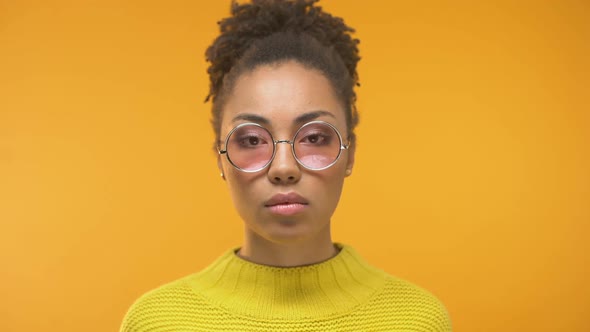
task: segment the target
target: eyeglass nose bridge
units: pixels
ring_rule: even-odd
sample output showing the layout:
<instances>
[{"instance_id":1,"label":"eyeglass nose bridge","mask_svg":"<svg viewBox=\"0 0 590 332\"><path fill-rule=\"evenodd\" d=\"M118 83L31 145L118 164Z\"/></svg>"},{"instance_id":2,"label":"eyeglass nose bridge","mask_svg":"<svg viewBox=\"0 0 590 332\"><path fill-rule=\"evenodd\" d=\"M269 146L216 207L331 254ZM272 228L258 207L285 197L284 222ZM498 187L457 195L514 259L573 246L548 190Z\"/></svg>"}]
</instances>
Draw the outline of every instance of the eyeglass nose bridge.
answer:
<instances>
[{"instance_id":1,"label":"eyeglass nose bridge","mask_svg":"<svg viewBox=\"0 0 590 332\"><path fill-rule=\"evenodd\" d=\"M286 140L275 140L274 142L276 143L274 144L285 143L292 145L294 144L294 141Z\"/></svg>"},{"instance_id":2,"label":"eyeglass nose bridge","mask_svg":"<svg viewBox=\"0 0 590 332\"><path fill-rule=\"evenodd\" d=\"M289 140L283 139L281 140L273 140L274 144L273 153L268 163L269 165L273 163L277 152L277 144L284 143L289 144L291 148L291 152L296 162L300 164L301 163L296 155L295 150L294 144L294 140Z\"/></svg>"}]
</instances>

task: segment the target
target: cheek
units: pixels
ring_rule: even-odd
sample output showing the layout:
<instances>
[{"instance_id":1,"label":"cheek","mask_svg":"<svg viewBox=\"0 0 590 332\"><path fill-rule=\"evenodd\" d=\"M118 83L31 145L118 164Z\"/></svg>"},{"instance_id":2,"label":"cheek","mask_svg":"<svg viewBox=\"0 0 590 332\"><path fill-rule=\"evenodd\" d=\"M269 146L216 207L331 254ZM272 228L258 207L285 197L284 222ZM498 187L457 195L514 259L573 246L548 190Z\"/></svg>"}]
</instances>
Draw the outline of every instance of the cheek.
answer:
<instances>
[{"instance_id":1,"label":"cheek","mask_svg":"<svg viewBox=\"0 0 590 332\"><path fill-rule=\"evenodd\" d=\"M332 175L330 186L332 193L335 197L333 198L337 201L339 200L341 192L342 192L345 178L345 172L347 166L343 159L336 166L335 164L333 171L335 172Z\"/></svg>"},{"instance_id":2,"label":"cheek","mask_svg":"<svg viewBox=\"0 0 590 332\"><path fill-rule=\"evenodd\" d=\"M344 168L339 165L335 165L330 169L323 171L326 173L321 173L314 177L312 182L309 187L315 194L319 198L323 201L328 202L337 202L340 196L343 187L344 179Z\"/></svg>"},{"instance_id":3,"label":"cheek","mask_svg":"<svg viewBox=\"0 0 590 332\"><path fill-rule=\"evenodd\" d=\"M227 185L234 202L238 204L253 199L256 192L260 192L259 188L257 188L260 181L259 178L262 174L254 174L244 173L234 169L228 169L226 175Z\"/></svg>"}]
</instances>

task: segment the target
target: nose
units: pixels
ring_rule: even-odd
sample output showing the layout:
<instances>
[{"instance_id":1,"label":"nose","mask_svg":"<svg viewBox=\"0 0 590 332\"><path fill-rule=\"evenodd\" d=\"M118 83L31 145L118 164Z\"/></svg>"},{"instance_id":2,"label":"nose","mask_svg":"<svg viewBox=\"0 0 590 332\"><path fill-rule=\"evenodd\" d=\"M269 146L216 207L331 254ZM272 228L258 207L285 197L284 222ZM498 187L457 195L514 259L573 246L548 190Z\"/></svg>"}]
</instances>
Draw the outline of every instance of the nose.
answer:
<instances>
[{"instance_id":1,"label":"nose","mask_svg":"<svg viewBox=\"0 0 590 332\"><path fill-rule=\"evenodd\" d=\"M298 182L301 176L301 171L299 163L296 160L292 151L292 147L289 141L281 140L283 141L277 141L275 155L273 160L269 166L268 172L267 174L271 182L277 184L290 184Z\"/></svg>"}]
</instances>

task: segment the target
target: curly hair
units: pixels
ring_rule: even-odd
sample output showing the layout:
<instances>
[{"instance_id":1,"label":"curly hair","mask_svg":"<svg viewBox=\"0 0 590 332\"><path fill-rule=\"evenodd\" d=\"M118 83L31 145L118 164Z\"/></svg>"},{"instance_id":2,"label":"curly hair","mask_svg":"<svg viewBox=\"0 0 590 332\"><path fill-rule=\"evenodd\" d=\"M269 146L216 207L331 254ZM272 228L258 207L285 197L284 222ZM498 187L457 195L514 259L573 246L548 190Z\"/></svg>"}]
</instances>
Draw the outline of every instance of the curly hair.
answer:
<instances>
[{"instance_id":1,"label":"curly hair","mask_svg":"<svg viewBox=\"0 0 590 332\"><path fill-rule=\"evenodd\" d=\"M353 88L358 85L357 63L360 59L358 48L359 40L352 37L353 29L345 24L343 20L323 11L321 7L314 4L320 0L252 0L251 3L240 4L235 0L231 2L231 16L219 21L220 34L206 51L206 59L211 63L207 71L210 78L210 91L205 101L212 99L212 123L216 136L216 143L220 139L222 108L226 96L241 73L250 71L261 65L275 64L290 60L294 60L305 66L319 71L327 77L340 98L345 109L349 137L352 143L355 138L354 129L358 123L358 115L355 104L357 99Z\"/></svg>"}]
</instances>

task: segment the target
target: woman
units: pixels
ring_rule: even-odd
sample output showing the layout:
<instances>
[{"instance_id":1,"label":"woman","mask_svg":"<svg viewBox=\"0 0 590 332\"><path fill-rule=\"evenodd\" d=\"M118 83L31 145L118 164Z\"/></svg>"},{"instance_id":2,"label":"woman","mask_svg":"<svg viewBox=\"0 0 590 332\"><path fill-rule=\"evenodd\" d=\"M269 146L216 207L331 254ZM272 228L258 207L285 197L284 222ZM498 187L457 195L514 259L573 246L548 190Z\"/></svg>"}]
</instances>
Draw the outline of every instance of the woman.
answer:
<instances>
[{"instance_id":1,"label":"woman","mask_svg":"<svg viewBox=\"0 0 590 332\"><path fill-rule=\"evenodd\" d=\"M221 34L207 50L213 107L213 122L221 177L226 181L236 208L246 226L243 246L228 251L204 270L153 290L136 301L126 315L120 331L451 331L450 322L444 306L427 291L369 265L350 246L331 242L330 219L338 203L345 177L351 175L354 164L356 112L354 87L357 83L358 41L351 37L352 30L340 19L327 14L314 4L317 0L278 1L254 0L251 4L232 4L232 16L220 22Z\"/></svg>"}]
</instances>

